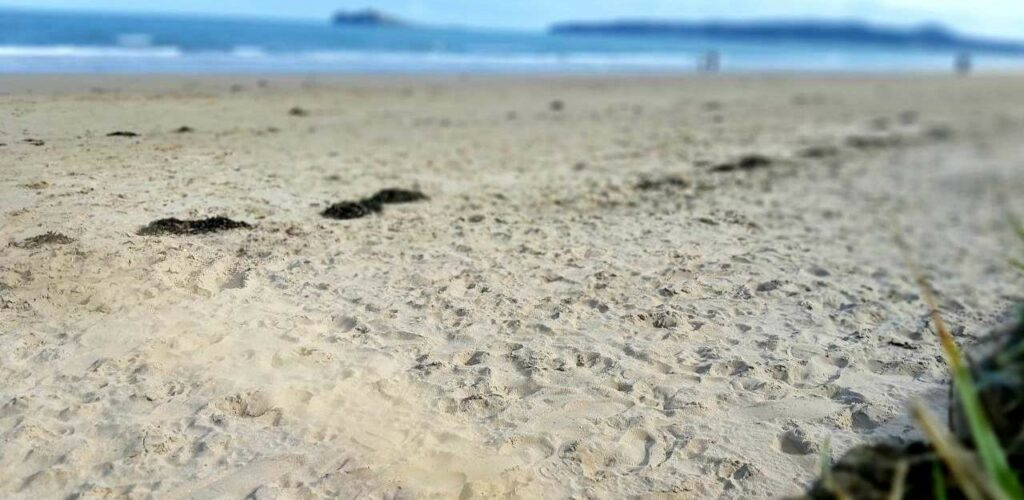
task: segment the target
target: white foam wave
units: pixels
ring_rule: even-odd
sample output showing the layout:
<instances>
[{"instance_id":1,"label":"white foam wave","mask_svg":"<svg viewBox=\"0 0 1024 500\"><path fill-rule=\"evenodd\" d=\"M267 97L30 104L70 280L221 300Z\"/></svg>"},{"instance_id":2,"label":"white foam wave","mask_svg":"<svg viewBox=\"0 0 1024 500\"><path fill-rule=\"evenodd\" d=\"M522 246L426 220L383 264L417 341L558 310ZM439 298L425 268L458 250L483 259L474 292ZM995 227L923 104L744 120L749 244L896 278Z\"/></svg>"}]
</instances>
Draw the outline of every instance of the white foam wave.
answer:
<instances>
[{"instance_id":1,"label":"white foam wave","mask_svg":"<svg viewBox=\"0 0 1024 500\"><path fill-rule=\"evenodd\" d=\"M252 58L267 57L268 53L258 46L236 46L228 53L232 56L243 58Z\"/></svg>"},{"instance_id":2,"label":"white foam wave","mask_svg":"<svg viewBox=\"0 0 1024 500\"><path fill-rule=\"evenodd\" d=\"M646 53L476 53L389 51L344 51L268 52L257 46L239 46L227 51L185 52L176 47L162 46L143 47L54 45L56 46L0 46L0 57L9 58L164 58L227 59L234 58L303 61L338 62L368 62L373 61L389 64L412 62L443 64L523 65L649 65L654 66L692 64L694 55L662 55Z\"/></svg>"},{"instance_id":3,"label":"white foam wave","mask_svg":"<svg viewBox=\"0 0 1024 500\"><path fill-rule=\"evenodd\" d=\"M443 64L496 65L525 66L552 66L575 65L598 66L677 66L693 65L696 55L666 55L646 53L461 53L433 51L429 52L396 52L312 51L280 56L329 62L363 61L372 60L387 63L413 62Z\"/></svg>"},{"instance_id":4,"label":"white foam wave","mask_svg":"<svg viewBox=\"0 0 1024 500\"><path fill-rule=\"evenodd\" d=\"M5 58L175 58L183 56L183 52L176 47L129 47L107 46L78 46L66 45L32 46L10 45L0 47L0 57Z\"/></svg>"},{"instance_id":5,"label":"white foam wave","mask_svg":"<svg viewBox=\"0 0 1024 500\"><path fill-rule=\"evenodd\" d=\"M290 52L269 51L260 46L240 46L218 51L185 51L173 46L129 47L117 46L0 46L0 73L21 72L197 72L201 73L252 72L432 73L461 72L599 72L690 71L696 69L700 51L644 52L505 52L498 51L460 52L441 51L321 50ZM788 51L774 51L769 54L736 50L725 54L728 71L834 71L853 70L906 71L918 69L946 69L949 59L941 54L882 54L801 49ZM985 60L986 65L996 68L1020 61Z\"/></svg>"}]
</instances>

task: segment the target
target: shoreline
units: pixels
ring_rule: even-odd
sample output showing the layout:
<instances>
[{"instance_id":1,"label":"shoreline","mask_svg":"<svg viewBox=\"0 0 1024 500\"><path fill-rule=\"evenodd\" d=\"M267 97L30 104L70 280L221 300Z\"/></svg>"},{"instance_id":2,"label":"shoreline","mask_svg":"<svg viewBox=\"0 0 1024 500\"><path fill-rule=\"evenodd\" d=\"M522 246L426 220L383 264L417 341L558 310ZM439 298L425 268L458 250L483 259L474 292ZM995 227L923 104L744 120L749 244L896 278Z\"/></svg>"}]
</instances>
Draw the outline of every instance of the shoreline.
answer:
<instances>
[{"instance_id":1,"label":"shoreline","mask_svg":"<svg viewBox=\"0 0 1024 500\"><path fill-rule=\"evenodd\" d=\"M127 91L141 93L174 91L179 94L201 88L225 90L235 93L260 90L286 92L332 88L414 88L426 85L440 85L451 88L466 87L514 87L518 85L557 86L618 84L623 85L695 85L702 88L707 84L737 85L747 83L814 85L833 83L885 84L890 83L920 83L926 85L959 82L968 86L985 82L993 83L1011 81L1024 78L1024 72L980 72L964 77L947 72L923 73L863 73L765 72L708 74L695 72L685 73L622 73L600 74L561 73L491 74L434 74L242 73L208 74L174 73L96 74L91 75L76 73L0 74L0 96L17 96L28 91L58 92L64 95L85 95Z\"/></svg>"}]
</instances>

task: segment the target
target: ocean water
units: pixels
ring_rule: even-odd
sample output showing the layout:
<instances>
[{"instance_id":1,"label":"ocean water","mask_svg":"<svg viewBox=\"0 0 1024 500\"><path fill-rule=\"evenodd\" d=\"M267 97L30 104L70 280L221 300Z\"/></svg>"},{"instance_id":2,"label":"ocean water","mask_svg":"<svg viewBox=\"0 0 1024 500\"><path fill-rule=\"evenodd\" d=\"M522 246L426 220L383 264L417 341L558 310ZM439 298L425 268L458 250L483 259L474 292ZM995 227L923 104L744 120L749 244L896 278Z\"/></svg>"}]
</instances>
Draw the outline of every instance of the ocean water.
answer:
<instances>
[{"instance_id":1,"label":"ocean water","mask_svg":"<svg viewBox=\"0 0 1024 500\"><path fill-rule=\"evenodd\" d=\"M390 27L375 28L331 26L330 22L223 19L140 15L84 14L0 10L0 73L500 73L622 73L695 71L700 56L714 49L721 54L723 72L847 72L950 71L954 54L948 51L864 45L814 44L786 41L767 43L687 38L639 38L581 35L554 35L541 32L506 32L448 28ZM974 64L980 70L1012 70L1024 67L1024 57L975 55Z\"/></svg>"}]
</instances>

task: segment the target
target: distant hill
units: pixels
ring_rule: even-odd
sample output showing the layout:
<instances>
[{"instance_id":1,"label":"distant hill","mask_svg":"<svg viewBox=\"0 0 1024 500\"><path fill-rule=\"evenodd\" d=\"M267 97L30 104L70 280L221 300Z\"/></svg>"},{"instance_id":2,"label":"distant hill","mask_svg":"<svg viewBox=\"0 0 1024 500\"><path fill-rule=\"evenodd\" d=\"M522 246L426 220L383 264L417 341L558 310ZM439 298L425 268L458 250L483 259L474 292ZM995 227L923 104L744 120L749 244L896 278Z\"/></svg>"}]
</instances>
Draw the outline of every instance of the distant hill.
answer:
<instances>
[{"instance_id":1,"label":"distant hill","mask_svg":"<svg viewBox=\"0 0 1024 500\"><path fill-rule=\"evenodd\" d=\"M332 19L333 25L346 26L362 26L366 27L381 26L404 26L408 24L399 18L389 15L374 9L364 9L352 11L343 11L335 13Z\"/></svg>"},{"instance_id":2,"label":"distant hill","mask_svg":"<svg viewBox=\"0 0 1024 500\"><path fill-rule=\"evenodd\" d=\"M1024 42L985 39L963 36L937 25L926 25L905 29L878 26L860 22L837 22L794 20L790 21L708 22L695 22L644 20L617 20L602 22L566 22L553 25L549 31L554 34L566 34L620 36L718 38L733 40L766 41L791 41L816 43L829 42L852 44L866 44L1011 53L1024 53Z\"/></svg>"}]
</instances>

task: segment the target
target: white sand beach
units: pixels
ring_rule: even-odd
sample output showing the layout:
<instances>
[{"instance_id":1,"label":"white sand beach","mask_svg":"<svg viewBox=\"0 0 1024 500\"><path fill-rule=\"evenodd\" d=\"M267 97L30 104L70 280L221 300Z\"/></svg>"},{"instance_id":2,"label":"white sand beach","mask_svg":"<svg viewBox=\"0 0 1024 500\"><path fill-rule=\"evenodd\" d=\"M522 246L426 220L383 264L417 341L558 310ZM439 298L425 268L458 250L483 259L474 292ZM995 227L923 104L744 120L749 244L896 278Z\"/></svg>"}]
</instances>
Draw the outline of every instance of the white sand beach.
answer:
<instances>
[{"instance_id":1,"label":"white sand beach","mask_svg":"<svg viewBox=\"0 0 1024 500\"><path fill-rule=\"evenodd\" d=\"M916 284L895 238L900 235L935 283L944 313L964 345L1003 322L1023 283L1006 262L1021 250L1005 219L1006 209L1024 210L1024 80L1019 76L430 78L166 77L0 76L0 476L0 498L734 498L797 495L814 479L826 439L835 454L872 439L919 436L905 408L915 397L944 412L948 377ZM330 220L319 214L332 203L360 199L386 188L419 189L430 199L391 206L362 219ZM156 219L216 217L248 222L253 228L190 236L140 236L138 230ZM32 239L51 231L68 237Z\"/></svg>"}]
</instances>

